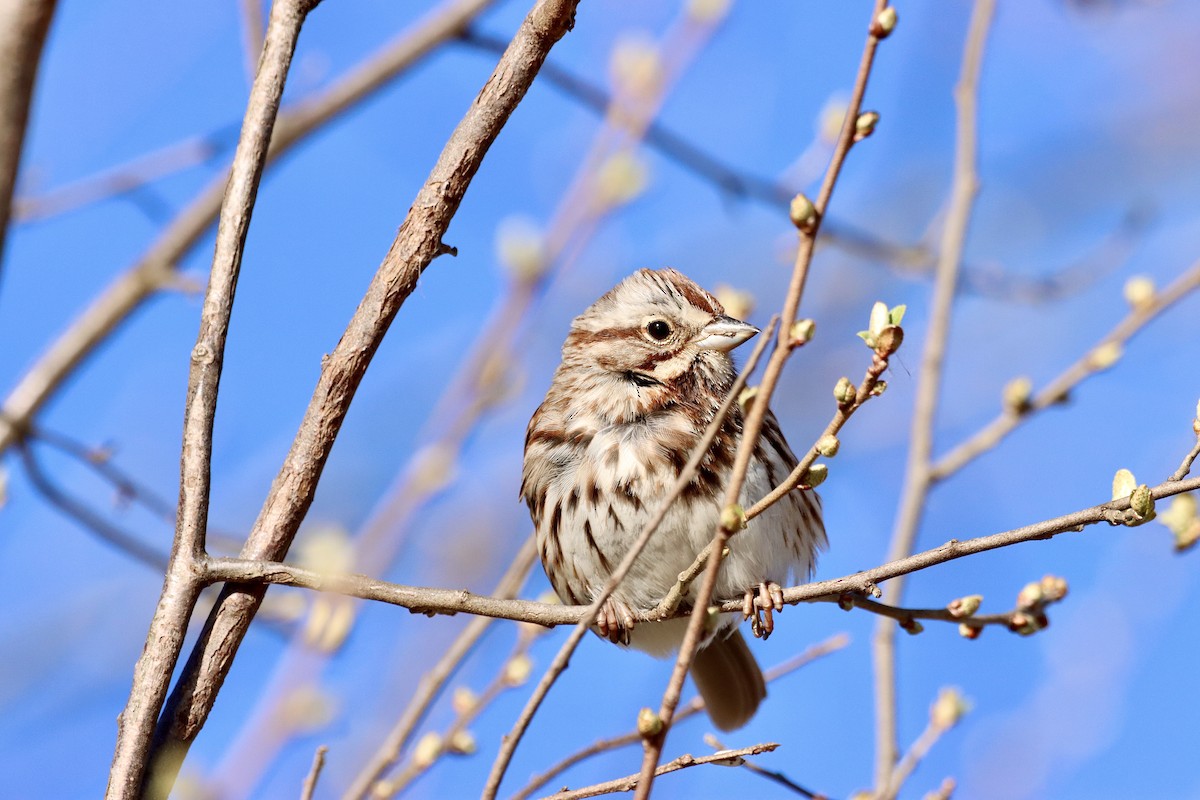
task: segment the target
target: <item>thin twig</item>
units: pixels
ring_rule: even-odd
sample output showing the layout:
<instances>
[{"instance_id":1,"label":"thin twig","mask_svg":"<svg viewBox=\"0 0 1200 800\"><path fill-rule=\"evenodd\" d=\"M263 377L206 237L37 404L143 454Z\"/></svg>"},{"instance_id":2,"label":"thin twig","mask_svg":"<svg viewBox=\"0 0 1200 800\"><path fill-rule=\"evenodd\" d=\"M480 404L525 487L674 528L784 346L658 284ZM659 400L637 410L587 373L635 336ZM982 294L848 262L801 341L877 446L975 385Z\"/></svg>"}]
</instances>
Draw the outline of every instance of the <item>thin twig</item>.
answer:
<instances>
[{"instance_id":1,"label":"thin twig","mask_svg":"<svg viewBox=\"0 0 1200 800\"><path fill-rule=\"evenodd\" d=\"M479 616L472 620L462 631L438 661L419 681L413 696L376 752L355 778L350 787L343 796L344 800L362 800L368 796L371 788L390 770L395 766L418 726L441 693L444 687L490 626L492 618ZM530 535L493 592L493 597L504 599L512 598L518 593L535 561L537 552L534 537Z\"/></svg>"},{"instance_id":2,"label":"thin twig","mask_svg":"<svg viewBox=\"0 0 1200 800\"><path fill-rule=\"evenodd\" d=\"M13 218L19 222L26 223L47 219L103 200L145 189L149 184L176 174L185 169L209 163L233 145L224 141L225 128L218 133L195 135L95 173L36 194L19 195L14 201Z\"/></svg>"},{"instance_id":3,"label":"thin twig","mask_svg":"<svg viewBox=\"0 0 1200 800\"><path fill-rule=\"evenodd\" d=\"M625 577L669 511L671 506L693 479L701 462L705 458L725 419L770 340L777 319L773 318L738 377L682 469L675 483L602 589L587 608L545 672L508 735L504 737L483 792L484 800L495 800L501 782L517 746L549 690L567 665L573 653L611 594Z\"/></svg>"},{"instance_id":4,"label":"thin twig","mask_svg":"<svg viewBox=\"0 0 1200 800\"><path fill-rule=\"evenodd\" d=\"M1094 353L1107 351L1119 354L1124 345L1158 316L1200 288L1200 260L1190 266L1165 288L1134 309L1097 342L1095 346L1051 381L1020 408L1004 411L976 433L941 457L930 469L930 479L936 482L955 474L981 455L995 447L1014 430L1036 413L1063 403L1077 386L1104 368L1095 362Z\"/></svg>"},{"instance_id":5,"label":"thin twig","mask_svg":"<svg viewBox=\"0 0 1200 800\"><path fill-rule=\"evenodd\" d=\"M327 753L329 748L325 745L320 745L315 752L311 766L303 784L300 800L312 800L321 773L324 767Z\"/></svg>"},{"instance_id":6,"label":"thin twig","mask_svg":"<svg viewBox=\"0 0 1200 800\"><path fill-rule=\"evenodd\" d=\"M509 665L528 658L528 651L539 636L545 633L546 629L531 625L521 627L514 647L489 685L466 708L458 709L454 720L438 737L439 745L435 753L424 754L424 758L418 759L415 753L410 757L408 763L396 777L376 783L371 792L372 800L381 800L401 794L430 769L437 759L455 751L459 737L466 734L470 725L504 693L522 685L523 680L515 679L509 672Z\"/></svg>"},{"instance_id":7,"label":"thin twig","mask_svg":"<svg viewBox=\"0 0 1200 800\"><path fill-rule=\"evenodd\" d=\"M119 276L78 316L18 382L0 406L0 456L14 444L42 407L51 399L77 367L94 352L140 305L177 280L176 266L199 241L217 218L228 179L228 170L213 180L174 220L134 265ZM492 0L447 0L325 90L299 102L278 116L267 160L273 162L338 115L367 98L422 59L496 1Z\"/></svg>"},{"instance_id":8,"label":"thin twig","mask_svg":"<svg viewBox=\"0 0 1200 800\"><path fill-rule=\"evenodd\" d=\"M738 502L751 457L756 448L764 417L782 370L792 351L791 338L814 250L821 220L825 215L843 164L854 141L858 119L876 48L883 35L875 20L887 5L887 0L877 0L844 122L815 202L813 218L803 225L795 263L785 301L776 345L767 363L756 400L745 420L742 434L725 494L726 508ZM661 732L646 738L641 777L635 792L635 800L646 800L649 796L658 763L682 692L682 687L703 635L704 614L696 614L689 621L670 679L664 692L658 715L662 722ZM718 528L712 541L710 557L694 601L695 608L707 608L715 586L725 544L732 532L723 525Z\"/></svg>"},{"instance_id":9,"label":"thin twig","mask_svg":"<svg viewBox=\"0 0 1200 800\"><path fill-rule=\"evenodd\" d=\"M308 510L331 449L367 367L399 309L415 288L419 277L436 257L447 252L442 238L488 150L527 91L551 47L571 28L578 0L539 0L525 19L508 49L452 134L415 200L337 346L323 361L319 380L294 440L243 548L245 558L279 559L285 555ZM203 726L261 601L264 585L227 585L207 622L164 712L158 741L165 750L184 752Z\"/></svg>"},{"instance_id":10,"label":"thin twig","mask_svg":"<svg viewBox=\"0 0 1200 800\"><path fill-rule=\"evenodd\" d=\"M243 249L259 183L292 56L306 15L320 0L278 0L272 8L261 68L254 81L221 212L213 261L196 344L192 350L182 446L180 504L175 540L160 599L142 653L136 664L129 699L119 718L117 743L109 779L108 799L167 795L186 751L182 747L161 751L151 765L151 739L180 652L190 616L203 583L211 463L212 431L225 343Z\"/></svg>"},{"instance_id":11,"label":"thin twig","mask_svg":"<svg viewBox=\"0 0 1200 800\"><path fill-rule=\"evenodd\" d=\"M43 47L56 6L55 0L11 0L0 5L0 64L4 65L0 72L0 266L3 262L5 240L8 227L33 92Z\"/></svg>"},{"instance_id":12,"label":"thin twig","mask_svg":"<svg viewBox=\"0 0 1200 800\"><path fill-rule=\"evenodd\" d=\"M781 772L764 768L750 761L743 761L740 766L756 774L782 786L797 794L812 800L830 800L827 796L821 793L815 793L793 781ZM710 733L705 735L704 739L706 744L718 751L722 751L728 749L716 736Z\"/></svg>"},{"instance_id":13,"label":"thin twig","mask_svg":"<svg viewBox=\"0 0 1200 800\"><path fill-rule=\"evenodd\" d=\"M943 724L939 724L937 720L931 719L925 728L901 759L896 764L889 777L889 782L885 789L876 796L877 800L885 800L889 798L895 798L907 780L949 727Z\"/></svg>"},{"instance_id":14,"label":"thin twig","mask_svg":"<svg viewBox=\"0 0 1200 800\"><path fill-rule=\"evenodd\" d=\"M143 542L133 535L110 523L99 514L55 484L41 467L29 441L19 447L25 473L33 487L45 500L102 540L158 573L162 573L167 568L168 558L166 553Z\"/></svg>"},{"instance_id":15,"label":"thin twig","mask_svg":"<svg viewBox=\"0 0 1200 800\"><path fill-rule=\"evenodd\" d=\"M1038 276L1021 275L996 264L964 264L961 273L961 289L971 294L1013 302L1035 304L1052 302L1082 291L1116 269L1124 261L1147 226L1151 215L1135 207L1081 258ZM794 190L778 181L741 171L656 119L645 129L644 142L651 148L732 198L753 201L786 214ZM933 273L937 259L933 249L924 243L902 244L884 240L873 233L835 219L825 219L822 224L818 245L831 246L853 256L885 265L901 276L925 278ZM601 86L550 60L543 68L541 78L592 112L603 113L612 103L611 95ZM470 26L456 40L478 52L499 54L507 42Z\"/></svg>"},{"instance_id":16,"label":"thin twig","mask_svg":"<svg viewBox=\"0 0 1200 800\"><path fill-rule=\"evenodd\" d=\"M977 115L979 76L995 0L976 0L963 50L961 71L954 93L957 115L954 173L949 208L942 234L929 323L916 392L905 480L888 558L892 562L912 553L932 480L933 434L954 300L970 221L979 186L978 173ZM877 792L886 787L897 757L895 646L895 624L883 618L877 624L873 645L876 709L876 749L875 784ZM905 583L902 578L888 585L885 597L892 606L901 604Z\"/></svg>"},{"instance_id":17,"label":"thin twig","mask_svg":"<svg viewBox=\"0 0 1200 800\"><path fill-rule=\"evenodd\" d=\"M1193 464L1200 455L1200 435L1198 435L1196 443L1184 459L1175 473L1174 472L1169 480L1176 481L1182 481L1190 472Z\"/></svg>"},{"instance_id":18,"label":"thin twig","mask_svg":"<svg viewBox=\"0 0 1200 800\"><path fill-rule=\"evenodd\" d=\"M708 764L717 764L723 766L743 766L745 757L773 751L779 747L779 743L763 743L748 747L732 750L724 750L707 756L697 757L686 754L655 768L655 777L686 768ZM566 790L547 796L546 800L576 800L608 794L633 791L642 785L642 777L639 773L571 791Z\"/></svg>"},{"instance_id":19,"label":"thin twig","mask_svg":"<svg viewBox=\"0 0 1200 800\"><path fill-rule=\"evenodd\" d=\"M394 584L358 575L332 576L282 563L258 560L217 558L207 561L207 581L276 584L340 593L407 608L417 613L466 613L549 626L574 625L591 620L590 607L546 604L522 600L502 600L458 590L432 589ZM803 584L783 589L784 603L817 602L840 603L848 596L878 595L878 584L895 578L975 554L1035 540L1045 540L1107 521L1130 507L1128 496L1011 530L964 540L952 539L942 545L899 560L837 578ZM1149 489L1156 501L1200 488L1200 476L1178 481L1167 481ZM652 611L634 615L634 622L655 622L686 615L683 611L664 616ZM720 613L742 611L741 598L714 605Z\"/></svg>"}]
</instances>

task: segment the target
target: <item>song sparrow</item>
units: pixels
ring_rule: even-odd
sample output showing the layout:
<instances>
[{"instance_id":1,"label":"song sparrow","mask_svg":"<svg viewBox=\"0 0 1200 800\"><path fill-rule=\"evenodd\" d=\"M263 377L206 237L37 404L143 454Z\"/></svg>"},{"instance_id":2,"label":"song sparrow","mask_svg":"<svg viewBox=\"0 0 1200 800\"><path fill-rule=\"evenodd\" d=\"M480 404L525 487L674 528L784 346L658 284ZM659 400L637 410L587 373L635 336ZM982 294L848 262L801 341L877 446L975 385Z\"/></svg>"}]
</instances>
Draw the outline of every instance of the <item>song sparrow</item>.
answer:
<instances>
[{"instance_id":1,"label":"song sparrow","mask_svg":"<svg viewBox=\"0 0 1200 800\"><path fill-rule=\"evenodd\" d=\"M599 592L669 490L733 384L735 373L729 351L758 333L757 328L728 316L715 298L674 269L640 270L622 281L572 322L551 387L528 425L521 493L530 510L543 566L557 594L565 603L586 604ZM634 611L654 609L715 532L743 423L742 413L735 404L695 476L601 612L595 630L611 640L663 657L680 646L687 619L633 626ZM810 490L791 492L732 538L715 587L714 601L744 598L748 612L756 603L767 613L765 634L770 632L770 608L782 609L779 586L791 575L806 578L825 539L818 496ZM691 672L715 724L726 731L748 722L766 693L761 672L733 618L725 614L697 656ZM797 462L769 411L740 498L746 508L783 480Z\"/></svg>"}]
</instances>

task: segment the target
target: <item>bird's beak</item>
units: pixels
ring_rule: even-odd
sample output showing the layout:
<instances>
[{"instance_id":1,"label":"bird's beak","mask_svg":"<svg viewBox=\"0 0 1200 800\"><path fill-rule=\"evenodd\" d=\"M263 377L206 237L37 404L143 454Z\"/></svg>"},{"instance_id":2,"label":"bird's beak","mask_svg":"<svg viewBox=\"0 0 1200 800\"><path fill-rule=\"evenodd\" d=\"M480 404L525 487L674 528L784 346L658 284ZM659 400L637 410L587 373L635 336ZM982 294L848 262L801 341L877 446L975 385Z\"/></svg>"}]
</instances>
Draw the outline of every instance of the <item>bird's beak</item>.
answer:
<instances>
[{"instance_id":1,"label":"bird's beak","mask_svg":"<svg viewBox=\"0 0 1200 800\"><path fill-rule=\"evenodd\" d=\"M760 332L756 327L736 319L722 315L716 317L706 326L702 330L694 341L697 347L704 349L728 352L751 338Z\"/></svg>"}]
</instances>

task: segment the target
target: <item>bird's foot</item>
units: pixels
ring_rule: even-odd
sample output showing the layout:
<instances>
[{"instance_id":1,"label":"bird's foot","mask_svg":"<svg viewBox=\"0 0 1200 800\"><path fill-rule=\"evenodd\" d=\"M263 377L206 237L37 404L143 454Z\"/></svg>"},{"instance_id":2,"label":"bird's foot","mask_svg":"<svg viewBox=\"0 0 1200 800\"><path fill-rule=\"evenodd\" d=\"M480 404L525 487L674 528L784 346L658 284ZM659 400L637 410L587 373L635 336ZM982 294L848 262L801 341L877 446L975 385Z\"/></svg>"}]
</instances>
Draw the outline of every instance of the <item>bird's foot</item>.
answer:
<instances>
[{"instance_id":1,"label":"bird's foot","mask_svg":"<svg viewBox=\"0 0 1200 800\"><path fill-rule=\"evenodd\" d=\"M774 630L773 612L782 611L784 603L782 589L778 584L772 581L767 581L747 589L744 596L743 611L744 619L753 618L751 626L754 637L766 640Z\"/></svg>"},{"instance_id":2,"label":"bird's foot","mask_svg":"<svg viewBox=\"0 0 1200 800\"><path fill-rule=\"evenodd\" d=\"M596 618L595 626L600 635L612 642L628 646L631 639L631 634L635 624L635 620L633 612L627 605L620 601L610 597L603 604Z\"/></svg>"}]
</instances>

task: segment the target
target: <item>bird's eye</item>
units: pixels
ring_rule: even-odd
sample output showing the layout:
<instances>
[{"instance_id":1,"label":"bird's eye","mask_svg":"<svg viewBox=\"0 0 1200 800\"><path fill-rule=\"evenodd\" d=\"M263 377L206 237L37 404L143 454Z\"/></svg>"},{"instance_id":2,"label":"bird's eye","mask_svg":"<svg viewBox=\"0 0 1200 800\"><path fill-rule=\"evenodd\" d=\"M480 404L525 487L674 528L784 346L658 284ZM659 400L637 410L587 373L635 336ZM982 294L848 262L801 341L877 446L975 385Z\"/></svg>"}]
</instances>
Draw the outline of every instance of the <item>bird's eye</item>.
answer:
<instances>
[{"instance_id":1,"label":"bird's eye","mask_svg":"<svg viewBox=\"0 0 1200 800\"><path fill-rule=\"evenodd\" d=\"M669 324L662 320L653 320L646 325L646 330L650 337L658 341L663 341L671 334L671 328Z\"/></svg>"}]
</instances>

